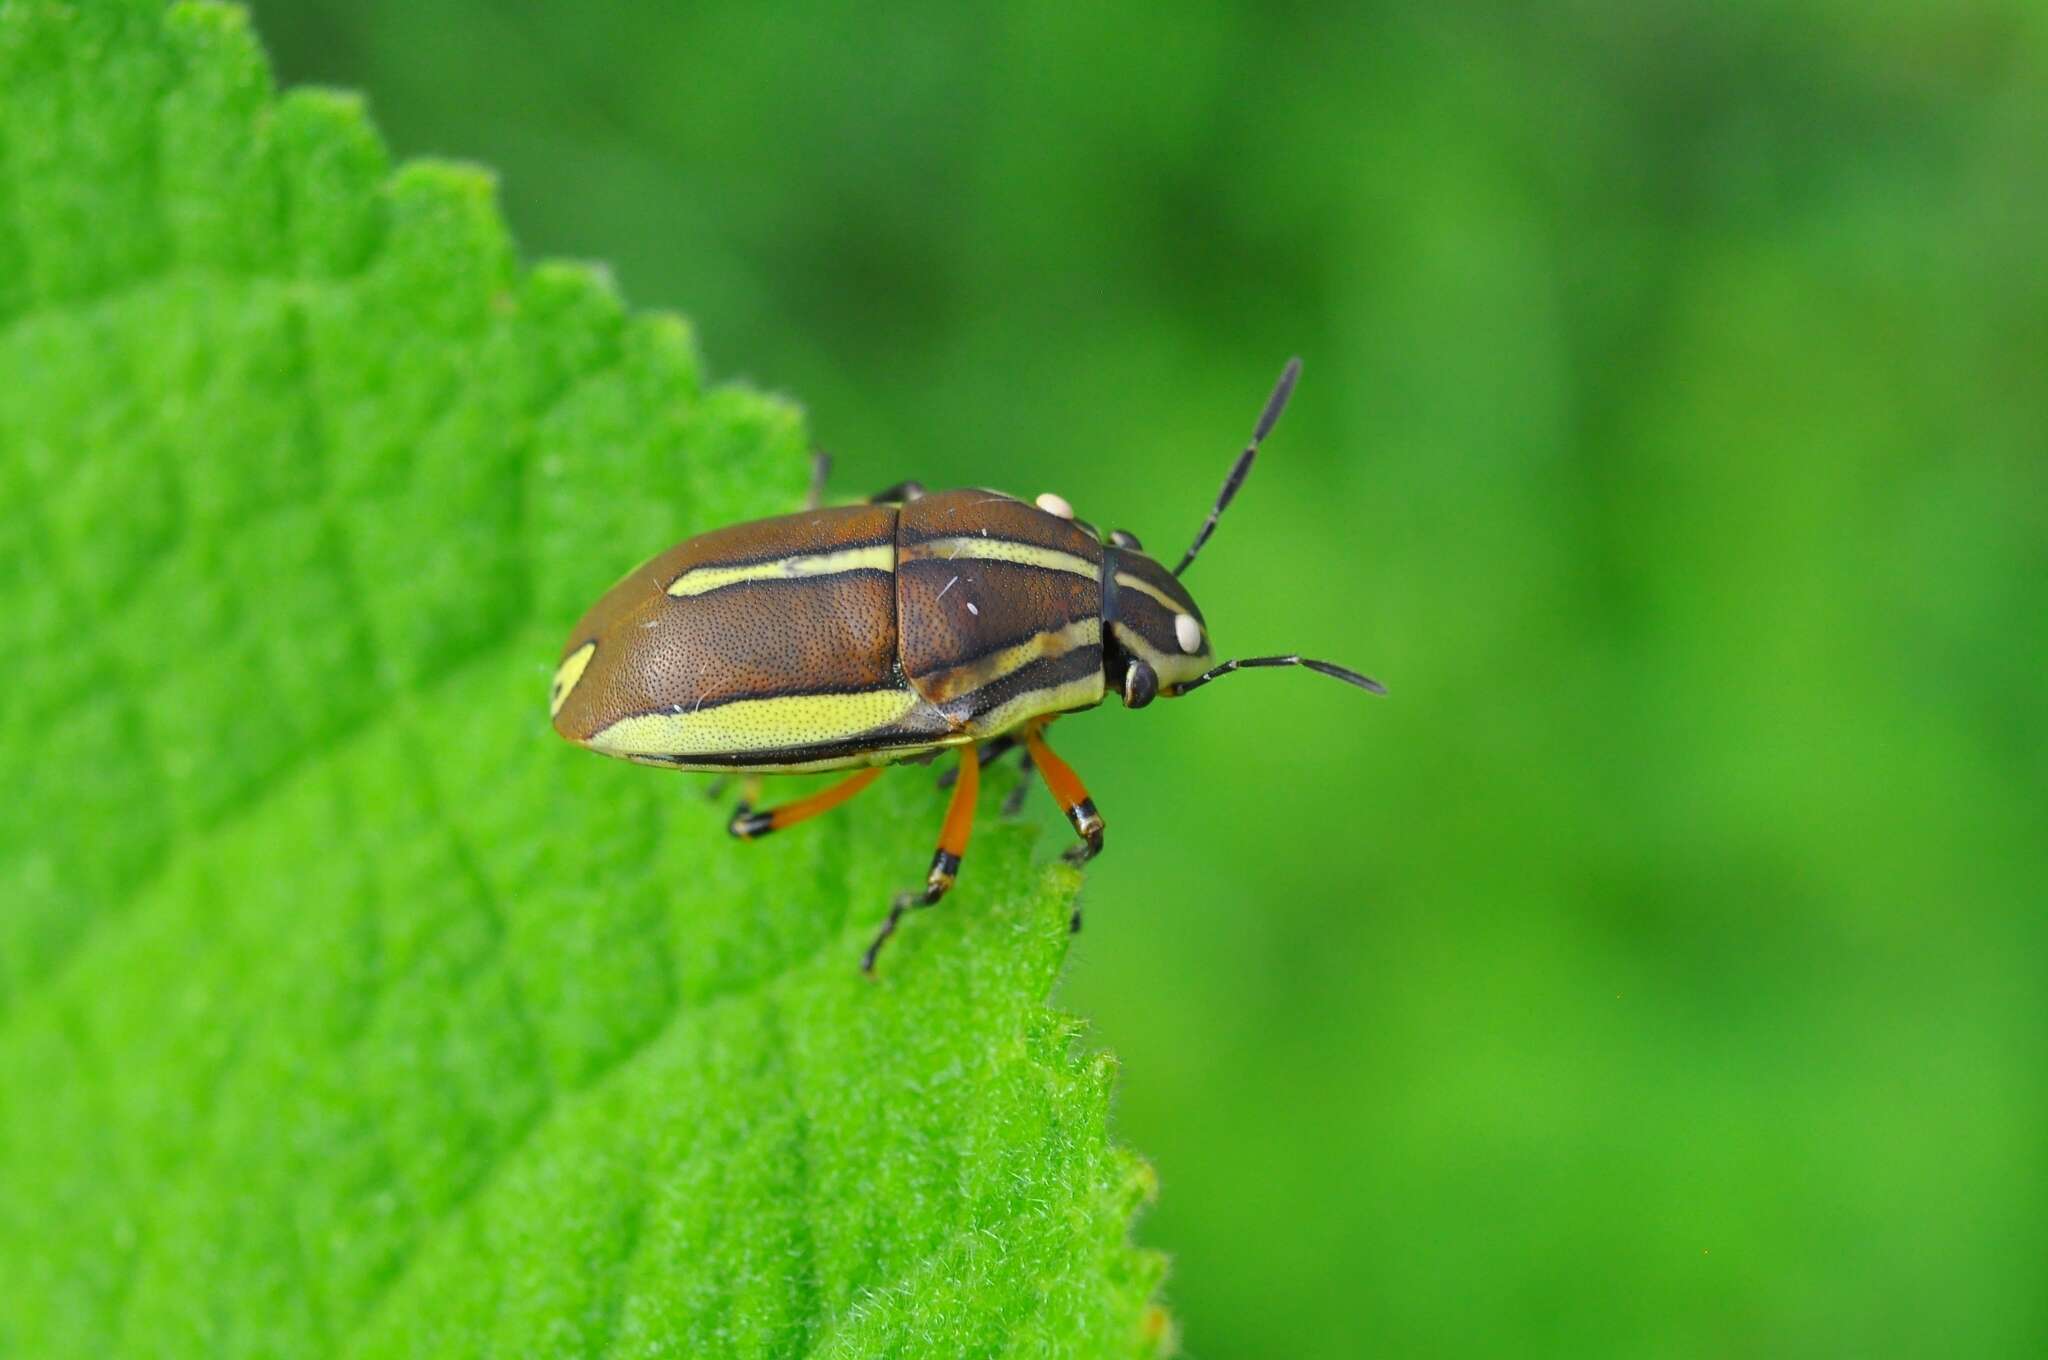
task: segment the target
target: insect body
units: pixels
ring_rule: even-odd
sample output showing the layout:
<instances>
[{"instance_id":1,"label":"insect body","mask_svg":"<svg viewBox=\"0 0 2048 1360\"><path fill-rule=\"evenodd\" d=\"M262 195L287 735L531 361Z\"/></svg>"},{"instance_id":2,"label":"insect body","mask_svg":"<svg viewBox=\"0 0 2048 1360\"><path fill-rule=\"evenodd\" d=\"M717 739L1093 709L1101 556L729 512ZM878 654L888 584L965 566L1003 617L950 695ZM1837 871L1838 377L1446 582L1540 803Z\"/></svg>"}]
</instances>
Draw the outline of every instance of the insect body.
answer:
<instances>
[{"instance_id":1,"label":"insect body","mask_svg":"<svg viewBox=\"0 0 2048 1360\"><path fill-rule=\"evenodd\" d=\"M1377 692L1376 682L1332 664L1287 655L1214 663L1206 620L1178 578L1209 536L1285 402L1299 368L1290 363L1192 547L1170 573L1125 532L1101 537L1050 495L1035 505L982 489L925 494L914 482L891 488L859 506L819 509L728 527L687 540L638 567L603 596L574 628L558 664L549 700L555 728L570 741L631 761L682 770L796 773L857 768L858 772L814 796L759 812L743 801L729 824L733 835L751 840L837 806L870 784L885 765L959 749L958 777L924 889L898 896L862 964L868 968L906 909L936 903L952 885L968 842L981 765L1021 743L1082 840L1069 855L1079 863L1101 850L1104 824L1078 778L1046 745L1043 728L1058 715L1095 706L1113 689L1128 709L1189 691L1240 666L1304 665Z\"/></svg>"}]
</instances>

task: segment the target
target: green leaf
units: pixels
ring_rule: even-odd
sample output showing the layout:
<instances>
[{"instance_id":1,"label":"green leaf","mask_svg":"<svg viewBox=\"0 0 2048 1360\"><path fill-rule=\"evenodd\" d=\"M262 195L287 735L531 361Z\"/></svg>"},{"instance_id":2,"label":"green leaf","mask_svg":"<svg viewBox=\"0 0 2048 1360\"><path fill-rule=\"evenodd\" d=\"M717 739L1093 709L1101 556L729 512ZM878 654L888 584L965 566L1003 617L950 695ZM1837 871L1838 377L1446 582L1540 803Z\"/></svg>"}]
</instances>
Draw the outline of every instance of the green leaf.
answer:
<instances>
[{"instance_id":1,"label":"green leaf","mask_svg":"<svg viewBox=\"0 0 2048 1360\"><path fill-rule=\"evenodd\" d=\"M793 408L751 391L707 388L681 321L626 313L596 270L518 264L483 172L435 163L393 169L354 98L315 90L277 96L241 13L212 5L5 0L0 15L0 650L8 658L0 757L0 1355L1135 1354L1160 1348L1159 1261L1127 1240L1151 1176L1106 1138L1111 1062L1078 1051L1075 1022L1046 1009L1077 881L1020 827L984 822L959 891L901 933L870 982L856 960L891 893L920 877L942 804L928 771L900 770L844 813L755 847L731 843L695 782L579 753L551 735L543 702L557 645L582 606L634 560L693 530L794 505L806 475L807 437Z\"/></svg>"}]
</instances>

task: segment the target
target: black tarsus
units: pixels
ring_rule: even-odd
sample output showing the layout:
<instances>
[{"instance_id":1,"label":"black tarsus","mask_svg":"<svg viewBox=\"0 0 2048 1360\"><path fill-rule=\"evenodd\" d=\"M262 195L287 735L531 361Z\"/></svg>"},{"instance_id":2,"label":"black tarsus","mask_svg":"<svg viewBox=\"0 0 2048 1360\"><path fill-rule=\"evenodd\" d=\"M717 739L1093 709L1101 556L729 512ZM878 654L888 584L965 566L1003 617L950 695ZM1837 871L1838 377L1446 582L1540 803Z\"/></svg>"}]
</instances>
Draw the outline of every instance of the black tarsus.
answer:
<instances>
[{"instance_id":1,"label":"black tarsus","mask_svg":"<svg viewBox=\"0 0 2048 1360\"><path fill-rule=\"evenodd\" d=\"M749 802L742 800L735 807L728 821L728 831L735 839L748 840L755 839L770 833L774 828L772 822L772 810L755 810Z\"/></svg>"},{"instance_id":2,"label":"black tarsus","mask_svg":"<svg viewBox=\"0 0 2048 1360\"><path fill-rule=\"evenodd\" d=\"M907 911L933 906L946 896L956 881L961 863L960 857L942 848L935 851L926 888L897 893L885 920L862 957L861 966L863 972L871 976L880 950L888 939L896 932L902 917Z\"/></svg>"},{"instance_id":3,"label":"black tarsus","mask_svg":"<svg viewBox=\"0 0 2048 1360\"><path fill-rule=\"evenodd\" d=\"M1173 691L1174 696L1183 695L1217 678L1242 668L1302 666L1378 695L1386 695L1387 689L1376 680L1338 664L1292 655L1233 659L1220 664L1192 680L1176 686Z\"/></svg>"},{"instance_id":4,"label":"black tarsus","mask_svg":"<svg viewBox=\"0 0 2048 1360\"><path fill-rule=\"evenodd\" d=\"M1233 464L1206 519L1173 574L1177 576L1184 572L1210 537L1220 516L1232 501L1248 475L1261 443L1270 434L1289 398L1301 371L1301 360L1295 356L1289 360L1265 405L1250 442Z\"/></svg>"},{"instance_id":5,"label":"black tarsus","mask_svg":"<svg viewBox=\"0 0 2048 1360\"><path fill-rule=\"evenodd\" d=\"M1063 858L1069 863L1078 866L1087 863L1102 852L1105 839L1105 824L1093 802L1092 797L1084 797L1068 814L1070 822L1082 838L1082 843L1068 847L1063 853Z\"/></svg>"},{"instance_id":6,"label":"black tarsus","mask_svg":"<svg viewBox=\"0 0 2048 1360\"><path fill-rule=\"evenodd\" d=\"M911 908L927 906L932 904L919 899L917 894L903 893L895 898L884 922L862 956L861 965L862 972L872 977L880 949L895 932L904 913Z\"/></svg>"}]
</instances>

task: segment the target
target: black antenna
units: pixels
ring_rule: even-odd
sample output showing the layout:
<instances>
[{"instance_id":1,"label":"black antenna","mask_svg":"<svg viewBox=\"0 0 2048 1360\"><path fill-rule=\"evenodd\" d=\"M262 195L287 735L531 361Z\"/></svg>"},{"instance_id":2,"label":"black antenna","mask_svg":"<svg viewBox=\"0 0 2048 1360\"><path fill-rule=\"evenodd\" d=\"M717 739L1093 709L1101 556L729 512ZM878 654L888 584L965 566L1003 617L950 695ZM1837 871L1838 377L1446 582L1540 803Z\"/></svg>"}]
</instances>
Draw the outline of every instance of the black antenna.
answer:
<instances>
[{"instance_id":1,"label":"black antenna","mask_svg":"<svg viewBox=\"0 0 2048 1360\"><path fill-rule=\"evenodd\" d=\"M1242 668L1301 666L1332 677L1378 695L1386 695L1386 688L1374 679L1330 662L1306 658L1294 655L1234 659L1226 661L1192 680L1174 687L1171 693L1177 698L1217 678Z\"/></svg>"},{"instance_id":2,"label":"black antenna","mask_svg":"<svg viewBox=\"0 0 2048 1360\"><path fill-rule=\"evenodd\" d=\"M1260 416L1251 440L1230 469L1212 509L1173 574L1178 576L1189 566L1212 533L1220 516L1234 498L1248 474L1260 445L1276 423L1287 402L1301 370L1301 360L1296 356L1288 361Z\"/></svg>"}]
</instances>

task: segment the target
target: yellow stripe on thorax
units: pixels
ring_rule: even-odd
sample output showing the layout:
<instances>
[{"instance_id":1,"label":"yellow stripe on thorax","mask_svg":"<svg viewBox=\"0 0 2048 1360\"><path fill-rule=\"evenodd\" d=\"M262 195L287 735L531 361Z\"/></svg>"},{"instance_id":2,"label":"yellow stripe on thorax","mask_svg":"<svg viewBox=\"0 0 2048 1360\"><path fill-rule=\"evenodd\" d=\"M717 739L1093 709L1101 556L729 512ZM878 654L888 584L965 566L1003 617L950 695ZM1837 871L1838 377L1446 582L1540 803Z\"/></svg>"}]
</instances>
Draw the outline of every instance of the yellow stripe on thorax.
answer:
<instances>
[{"instance_id":1,"label":"yellow stripe on thorax","mask_svg":"<svg viewBox=\"0 0 2048 1360\"><path fill-rule=\"evenodd\" d=\"M1186 613L1186 607L1149 582L1128 573L1118 572L1114 578L1117 586L1136 590L1149 596L1173 614Z\"/></svg>"},{"instance_id":2,"label":"yellow stripe on thorax","mask_svg":"<svg viewBox=\"0 0 2048 1360\"><path fill-rule=\"evenodd\" d=\"M668 595L680 597L697 596L725 587L749 581L821 577L860 570L893 571L896 559L896 550L893 542L813 554L796 555L775 560L731 566L704 565L686 571L667 587Z\"/></svg>"},{"instance_id":3,"label":"yellow stripe on thorax","mask_svg":"<svg viewBox=\"0 0 2048 1360\"><path fill-rule=\"evenodd\" d=\"M738 700L707 708L636 715L615 722L589 738L588 746L613 755L727 755L845 741L901 721L923 702L912 690L890 688L847 694L805 694Z\"/></svg>"},{"instance_id":4,"label":"yellow stripe on thorax","mask_svg":"<svg viewBox=\"0 0 2048 1360\"><path fill-rule=\"evenodd\" d=\"M905 546L904 560L927 559L949 561L964 559L1015 563L1079 575L1094 580L1100 575L1099 565L1074 554L1051 548L1004 538L961 535L935 539L919 544Z\"/></svg>"}]
</instances>

